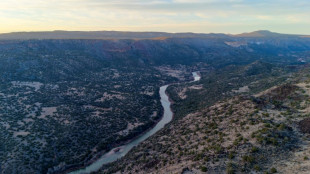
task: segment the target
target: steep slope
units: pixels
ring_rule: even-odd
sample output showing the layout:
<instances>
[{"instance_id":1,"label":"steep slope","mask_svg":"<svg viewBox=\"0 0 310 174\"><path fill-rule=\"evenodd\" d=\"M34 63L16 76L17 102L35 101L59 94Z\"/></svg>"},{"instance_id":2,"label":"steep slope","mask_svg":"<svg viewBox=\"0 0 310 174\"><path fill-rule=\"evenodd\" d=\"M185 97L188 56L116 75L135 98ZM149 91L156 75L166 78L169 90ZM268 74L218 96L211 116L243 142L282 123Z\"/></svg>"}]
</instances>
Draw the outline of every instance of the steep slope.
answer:
<instances>
[{"instance_id":1,"label":"steep slope","mask_svg":"<svg viewBox=\"0 0 310 174\"><path fill-rule=\"evenodd\" d=\"M309 104L310 88L309 69L297 75L298 82L294 80L283 85L277 86L253 96L244 95L235 97L218 102L211 106L191 113L173 123L159 134L144 142L130 153L123 159L109 166L103 167L101 173L218 173L248 173L252 172L261 173L267 172L272 173L306 173L310 167L309 158L310 141L307 137L308 130Z\"/></svg>"},{"instance_id":2,"label":"steep slope","mask_svg":"<svg viewBox=\"0 0 310 174\"><path fill-rule=\"evenodd\" d=\"M295 71L290 67L282 66L278 66L264 62L258 61L246 65L240 66L231 65L220 69L208 69L205 71L201 71L202 79L196 84L187 84L173 85L167 89L171 98L175 103L171 106L176 116L176 119L185 115L191 112L199 110L207 106L209 106L222 99L245 93L245 94L254 93L273 86L280 83L289 78L289 73Z\"/></svg>"}]
</instances>

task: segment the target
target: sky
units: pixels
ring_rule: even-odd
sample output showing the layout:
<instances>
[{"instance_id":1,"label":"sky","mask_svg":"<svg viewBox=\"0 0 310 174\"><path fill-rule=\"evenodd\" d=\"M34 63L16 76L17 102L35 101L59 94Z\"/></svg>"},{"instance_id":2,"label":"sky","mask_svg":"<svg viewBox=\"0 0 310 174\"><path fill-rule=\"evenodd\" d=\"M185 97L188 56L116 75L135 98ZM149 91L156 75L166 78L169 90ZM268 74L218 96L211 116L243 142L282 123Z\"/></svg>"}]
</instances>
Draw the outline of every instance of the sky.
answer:
<instances>
[{"instance_id":1,"label":"sky","mask_svg":"<svg viewBox=\"0 0 310 174\"><path fill-rule=\"evenodd\" d=\"M229 33L233 34L238 33L249 32L257 30L268 30L281 33L302 34L310 34L310 0L0 0L0 33L27 31L44 31L61 30L84 31L100 31L104 30L127 31L153 31L176 32L215 33Z\"/></svg>"}]
</instances>

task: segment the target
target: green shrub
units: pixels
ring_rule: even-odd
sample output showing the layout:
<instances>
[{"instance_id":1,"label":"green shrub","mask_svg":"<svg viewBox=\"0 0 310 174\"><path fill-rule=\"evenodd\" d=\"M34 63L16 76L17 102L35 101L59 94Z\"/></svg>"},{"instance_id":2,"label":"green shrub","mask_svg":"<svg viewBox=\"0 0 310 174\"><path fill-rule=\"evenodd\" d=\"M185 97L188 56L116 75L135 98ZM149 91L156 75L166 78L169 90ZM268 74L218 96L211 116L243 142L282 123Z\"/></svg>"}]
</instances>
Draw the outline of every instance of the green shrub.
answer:
<instances>
[{"instance_id":1,"label":"green shrub","mask_svg":"<svg viewBox=\"0 0 310 174\"><path fill-rule=\"evenodd\" d=\"M270 172L273 173L277 173L277 169L275 168L271 168Z\"/></svg>"},{"instance_id":2,"label":"green shrub","mask_svg":"<svg viewBox=\"0 0 310 174\"><path fill-rule=\"evenodd\" d=\"M259 150L257 147L253 146L251 150L252 153L258 152Z\"/></svg>"},{"instance_id":3,"label":"green shrub","mask_svg":"<svg viewBox=\"0 0 310 174\"><path fill-rule=\"evenodd\" d=\"M259 171L262 169L257 165L254 165L253 169L254 167L254 170Z\"/></svg>"},{"instance_id":4,"label":"green shrub","mask_svg":"<svg viewBox=\"0 0 310 174\"><path fill-rule=\"evenodd\" d=\"M284 130L286 126L284 124L280 124L278 128L278 130L283 131Z\"/></svg>"},{"instance_id":5,"label":"green shrub","mask_svg":"<svg viewBox=\"0 0 310 174\"><path fill-rule=\"evenodd\" d=\"M249 163L253 163L254 161L254 157L245 155L245 156L242 157L243 161Z\"/></svg>"},{"instance_id":6,"label":"green shrub","mask_svg":"<svg viewBox=\"0 0 310 174\"><path fill-rule=\"evenodd\" d=\"M233 168L231 167L230 167L226 169L226 173L229 174L234 174L235 172Z\"/></svg>"},{"instance_id":7,"label":"green shrub","mask_svg":"<svg viewBox=\"0 0 310 174\"><path fill-rule=\"evenodd\" d=\"M207 172L207 167L203 166L200 167L200 168L202 172Z\"/></svg>"},{"instance_id":8,"label":"green shrub","mask_svg":"<svg viewBox=\"0 0 310 174\"><path fill-rule=\"evenodd\" d=\"M228 156L229 159L233 159L235 156L233 152L230 152Z\"/></svg>"},{"instance_id":9,"label":"green shrub","mask_svg":"<svg viewBox=\"0 0 310 174\"><path fill-rule=\"evenodd\" d=\"M229 174L234 174L235 172L234 167L233 169L234 165L233 163L228 163L226 169L226 173Z\"/></svg>"}]
</instances>

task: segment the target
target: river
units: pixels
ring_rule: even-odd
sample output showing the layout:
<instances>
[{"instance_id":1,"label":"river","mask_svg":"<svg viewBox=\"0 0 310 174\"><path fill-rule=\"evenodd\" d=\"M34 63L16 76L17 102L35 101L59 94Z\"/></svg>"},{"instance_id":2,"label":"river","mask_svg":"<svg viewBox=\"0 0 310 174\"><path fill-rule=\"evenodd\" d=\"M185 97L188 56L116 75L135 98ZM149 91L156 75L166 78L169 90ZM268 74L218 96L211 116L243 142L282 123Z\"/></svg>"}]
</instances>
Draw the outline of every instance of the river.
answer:
<instances>
[{"instance_id":1,"label":"river","mask_svg":"<svg viewBox=\"0 0 310 174\"><path fill-rule=\"evenodd\" d=\"M201 77L198 73L199 72L192 72L193 78L194 76L194 81L198 81L202 78Z\"/></svg>"},{"instance_id":2,"label":"river","mask_svg":"<svg viewBox=\"0 0 310 174\"><path fill-rule=\"evenodd\" d=\"M160 91L159 91L161 99L161 103L164 109L164 114L161 120L157 123L155 127L145 133L138 138L125 145L118 147L115 148L111 150L107 153L102 156L97 160L85 168L80 169L72 172L69 174L86 174L97 171L105 164L107 164L116 161L116 160L121 158L127 154L132 148L148 138L149 137L157 132L161 129L168 123L172 120L173 116L173 115L172 111L170 107L171 105L171 101L170 103L169 98L166 93L166 90L169 85L165 85L165 86L160 87ZM201 77L199 76L197 72L193 72L194 81L199 81ZM116 151L117 148L117 153Z\"/></svg>"}]
</instances>

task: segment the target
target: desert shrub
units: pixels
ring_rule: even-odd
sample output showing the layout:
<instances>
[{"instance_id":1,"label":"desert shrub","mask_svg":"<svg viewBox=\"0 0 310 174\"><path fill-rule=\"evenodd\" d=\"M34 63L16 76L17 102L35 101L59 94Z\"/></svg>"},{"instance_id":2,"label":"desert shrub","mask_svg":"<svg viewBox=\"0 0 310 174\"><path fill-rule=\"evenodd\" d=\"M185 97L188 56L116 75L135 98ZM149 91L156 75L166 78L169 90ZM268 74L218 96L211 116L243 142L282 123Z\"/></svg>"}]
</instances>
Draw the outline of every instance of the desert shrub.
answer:
<instances>
[{"instance_id":1,"label":"desert shrub","mask_svg":"<svg viewBox=\"0 0 310 174\"><path fill-rule=\"evenodd\" d=\"M277 173L277 169L273 167L274 168L271 168L270 172L273 173Z\"/></svg>"}]
</instances>

